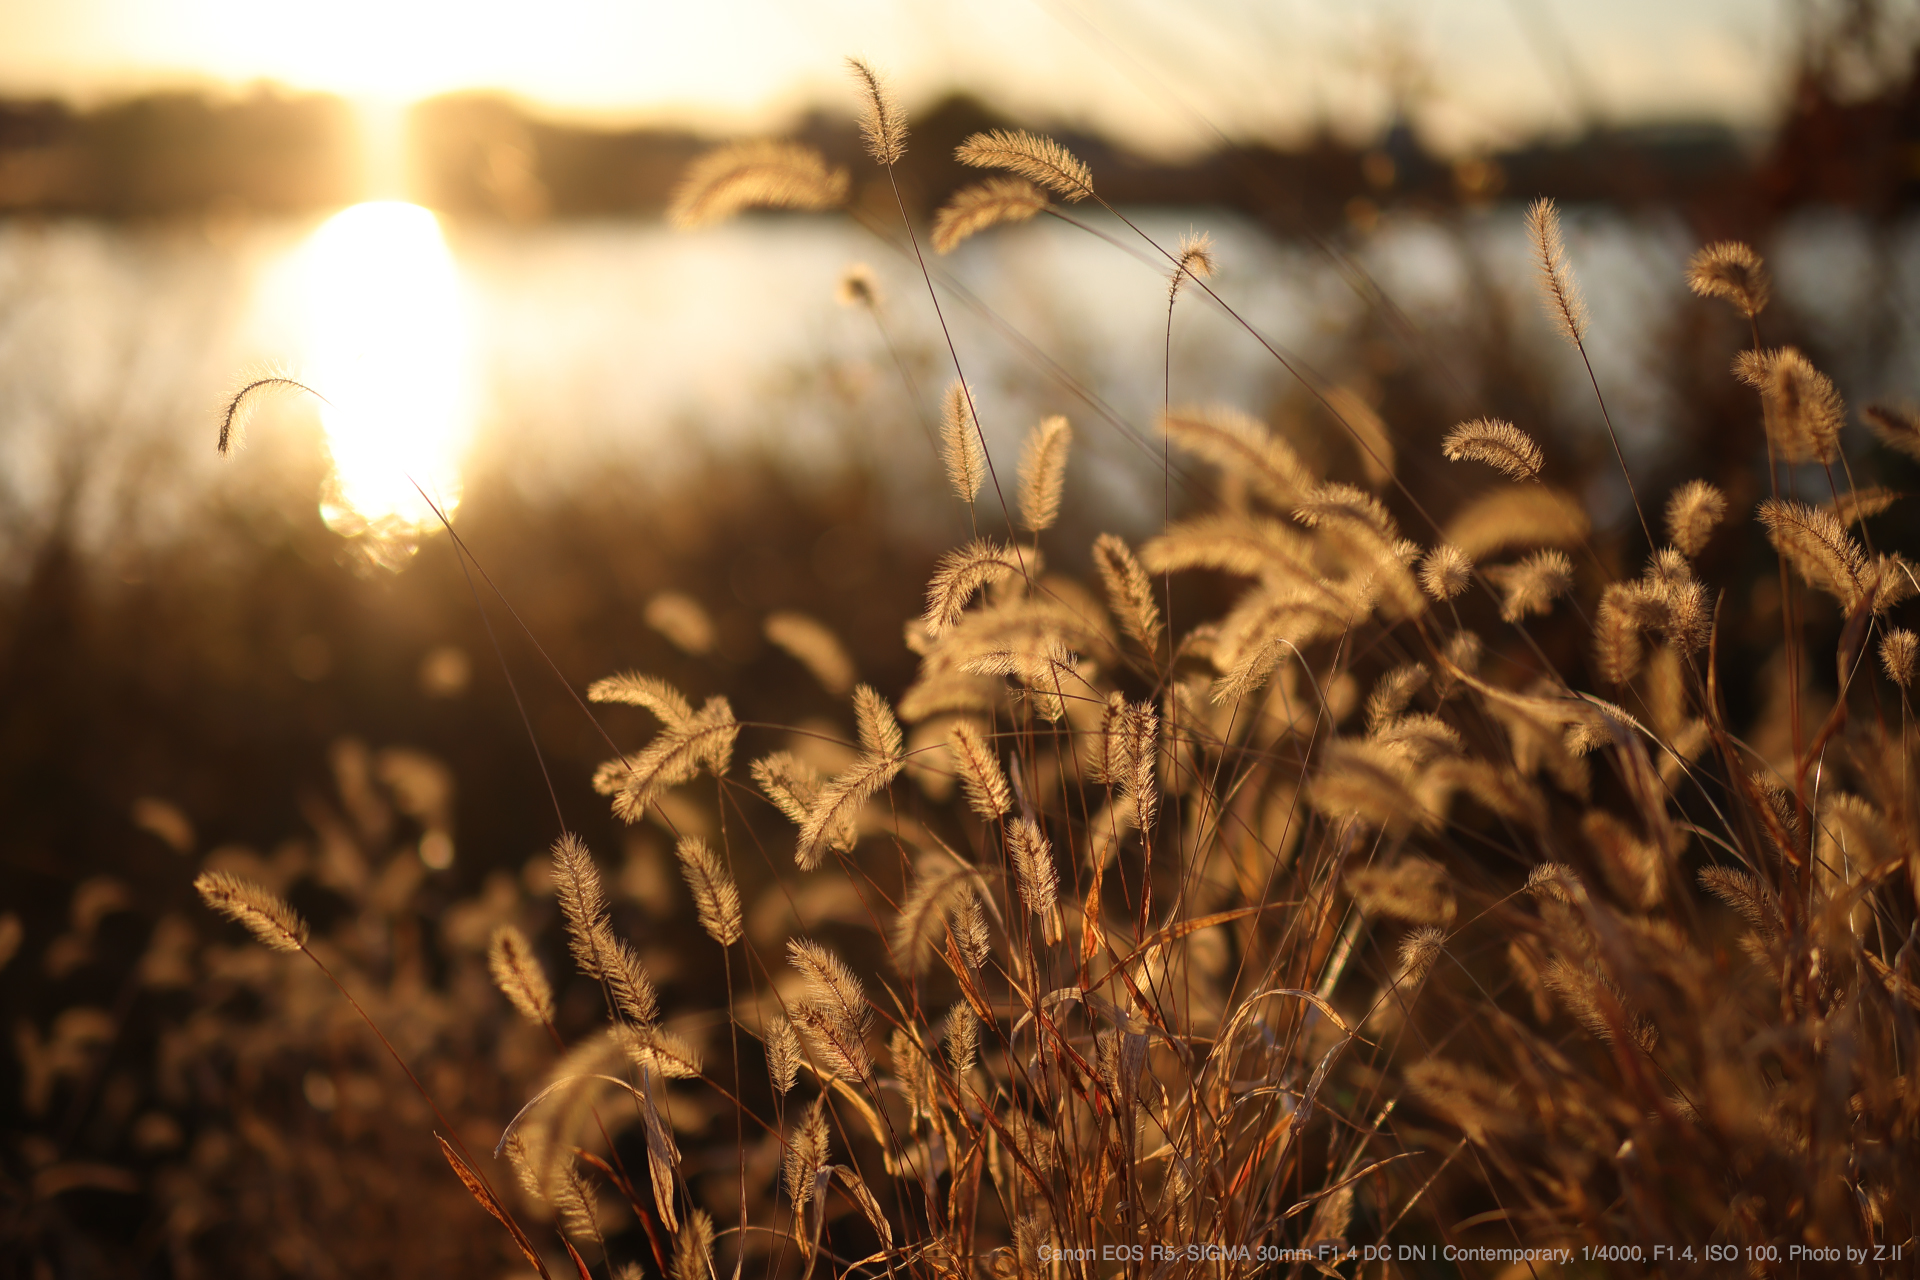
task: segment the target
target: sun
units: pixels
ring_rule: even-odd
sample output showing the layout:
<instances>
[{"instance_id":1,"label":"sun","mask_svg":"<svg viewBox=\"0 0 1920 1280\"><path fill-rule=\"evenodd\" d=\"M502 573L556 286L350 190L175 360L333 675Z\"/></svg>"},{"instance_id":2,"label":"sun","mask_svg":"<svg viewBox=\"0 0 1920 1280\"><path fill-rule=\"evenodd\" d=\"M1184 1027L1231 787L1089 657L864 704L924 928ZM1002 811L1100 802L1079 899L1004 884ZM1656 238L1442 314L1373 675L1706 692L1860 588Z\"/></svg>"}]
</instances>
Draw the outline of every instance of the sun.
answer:
<instances>
[{"instance_id":1,"label":"sun","mask_svg":"<svg viewBox=\"0 0 1920 1280\"><path fill-rule=\"evenodd\" d=\"M329 525L343 532L406 540L450 517L460 498L460 468L473 430L467 316L457 269L434 214L415 204L381 201L355 205L333 216L312 235L302 250L301 287L306 332L303 365L307 381L326 398L320 411L334 470L322 508Z\"/></svg>"}]
</instances>

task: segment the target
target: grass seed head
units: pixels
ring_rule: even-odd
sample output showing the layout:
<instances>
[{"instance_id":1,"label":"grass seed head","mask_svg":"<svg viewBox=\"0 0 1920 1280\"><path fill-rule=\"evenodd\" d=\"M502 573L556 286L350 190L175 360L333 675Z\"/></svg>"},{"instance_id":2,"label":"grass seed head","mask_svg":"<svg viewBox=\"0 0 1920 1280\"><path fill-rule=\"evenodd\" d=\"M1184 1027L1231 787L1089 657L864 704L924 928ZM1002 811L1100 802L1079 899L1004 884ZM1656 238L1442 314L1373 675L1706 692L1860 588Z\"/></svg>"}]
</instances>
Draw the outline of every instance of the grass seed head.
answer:
<instances>
[{"instance_id":1,"label":"grass seed head","mask_svg":"<svg viewBox=\"0 0 1920 1280\"><path fill-rule=\"evenodd\" d=\"M1093 195L1091 171L1084 164L1053 139L1021 130L995 130L972 135L956 149L956 159L971 167L1004 169L1022 176L1071 202L1076 202Z\"/></svg>"},{"instance_id":2,"label":"grass seed head","mask_svg":"<svg viewBox=\"0 0 1920 1280\"><path fill-rule=\"evenodd\" d=\"M848 177L846 170L830 167L817 151L797 144L772 141L750 141L723 145L698 158L689 167L669 202L668 217L681 230L714 225L749 207L821 210L838 207L847 199Z\"/></svg>"},{"instance_id":3,"label":"grass seed head","mask_svg":"<svg viewBox=\"0 0 1920 1280\"><path fill-rule=\"evenodd\" d=\"M1689 287L1699 296L1720 298L1728 302L1750 320L1764 310L1770 295L1769 275L1761 258L1751 247L1741 242L1723 241L1710 244L1697 251L1689 263L1687 274Z\"/></svg>"},{"instance_id":4,"label":"grass seed head","mask_svg":"<svg viewBox=\"0 0 1920 1280\"><path fill-rule=\"evenodd\" d=\"M1049 202L1045 194L1030 182L1019 178L995 178L962 189L954 194L935 216L931 240L937 253L948 254L971 236L997 225L1027 221L1047 208Z\"/></svg>"},{"instance_id":5,"label":"grass seed head","mask_svg":"<svg viewBox=\"0 0 1920 1280\"><path fill-rule=\"evenodd\" d=\"M1920 638L1913 632L1904 628L1889 630L1882 639L1879 652L1883 667L1889 679L1902 690L1909 688L1914 673L1916 657L1920 652Z\"/></svg>"},{"instance_id":6,"label":"grass seed head","mask_svg":"<svg viewBox=\"0 0 1920 1280\"><path fill-rule=\"evenodd\" d=\"M1516 481L1532 480L1538 477L1544 465L1544 453L1532 438L1509 422L1490 418L1480 418L1455 426L1442 442L1442 453L1449 461L1478 461L1490 466Z\"/></svg>"},{"instance_id":7,"label":"grass seed head","mask_svg":"<svg viewBox=\"0 0 1920 1280\"><path fill-rule=\"evenodd\" d=\"M1526 219L1540 289L1549 314L1564 337L1577 348L1582 346L1587 319L1587 309L1568 257L1557 207L1551 199L1542 198L1529 207Z\"/></svg>"},{"instance_id":8,"label":"grass seed head","mask_svg":"<svg viewBox=\"0 0 1920 1280\"><path fill-rule=\"evenodd\" d=\"M860 132L869 154L881 165L892 167L904 156L908 134L906 115L888 85L869 63L862 58L848 57L847 66L861 92Z\"/></svg>"},{"instance_id":9,"label":"grass seed head","mask_svg":"<svg viewBox=\"0 0 1920 1280\"><path fill-rule=\"evenodd\" d=\"M273 950L292 952L305 950L309 935L309 925L287 902L264 887L225 872L211 871L199 874L193 885L209 907L246 927L264 945Z\"/></svg>"},{"instance_id":10,"label":"grass seed head","mask_svg":"<svg viewBox=\"0 0 1920 1280\"><path fill-rule=\"evenodd\" d=\"M489 948L489 966L497 986L522 1016L535 1023L552 1022L554 1011L551 987L547 977L524 934L511 924L504 924L494 929Z\"/></svg>"},{"instance_id":11,"label":"grass seed head","mask_svg":"<svg viewBox=\"0 0 1920 1280\"><path fill-rule=\"evenodd\" d=\"M1473 562L1466 552L1450 544L1443 544L1432 549L1422 560L1419 573L1422 589L1435 600L1449 600L1461 595L1472 582Z\"/></svg>"},{"instance_id":12,"label":"grass seed head","mask_svg":"<svg viewBox=\"0 0 1920 1280\"><path fill-rule=\"evenodd\" d=\"M1022 523L1032 532L1037 533L1051 527L1058 517L1064 485L1066 463L1072 439L1072 430L1065 416L1054 415L1043 420L1029 435L1024 447L1019 470L1020 483L1019 502Z\"/></svg>"}]
</instances>

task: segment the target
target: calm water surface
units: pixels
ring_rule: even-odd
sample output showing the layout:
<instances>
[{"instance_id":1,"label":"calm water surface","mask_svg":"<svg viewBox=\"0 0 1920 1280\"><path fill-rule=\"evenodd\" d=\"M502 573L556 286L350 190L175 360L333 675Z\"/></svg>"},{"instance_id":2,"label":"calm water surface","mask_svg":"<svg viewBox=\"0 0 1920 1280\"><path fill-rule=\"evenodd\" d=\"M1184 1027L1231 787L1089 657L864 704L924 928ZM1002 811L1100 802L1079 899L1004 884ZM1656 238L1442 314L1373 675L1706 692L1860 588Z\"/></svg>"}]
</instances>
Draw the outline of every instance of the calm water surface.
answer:
<instances>
[{"instance_id":1,"label":"calm water surface","mask_svg":"<svg viewBox=\"0 0 1920 1280\"><path fill-rule=\"evenodd\" d=\"M586 467L670 468L694 449L761 443L806 468L856 450L912 477L932 474L928 433L953 365L923 282L904 250L836 218L762 217L691 235L646 223L444 229L458 284L462 413L472 420L466 467L501 466L531 490L562 489ZM58 494L73 493L91 531L166 527L221 485L269 486L322 446L316 414L294 402L269 405L238 461L218 463L212 450L218 404L245 373L275 364L299 372L314 362L313 279L300 266L319 221L230 228L120 226L78 222L0 222L0 494L15 532L44 522ZM1165 265L1116 225L1120 246L1047 220L987 234L934 263L945 318L997 455L1012 459L1019 435L1044 412L1074 419L1084 472L1117 502L1158 507L1152 423L1161 403L1166 315ZM1535 312L1518 208L1501 208L1457 222L1390 221L1341 260L1315 246L1274 242L1235 217L1205 210L1142 212L1141 225L1165 246L1190 229L1212 233L1221 267L1215 286L1274 346L1336 382L1371 286L1384 291L1439 360L1480 287L1512 306L1520 331L1567 389L1564 411L1574 423L1592 415L1583 375ZM1920 239L1911 227L1881 232L1839 215L1802 217L1768 247L1783 301L1836 337L1833 373L1852 398L1920 393L1911 353L1920 334ZM1592 350L1631 451L1650 459L1677 426L1657 384L1634 374L1654 353L1673 309L1687 302L1680 271L1693 244L1676 221L1568 211L1569 241L1594 312ZM1182 297L1174 329L1171 398L1265 409L1288 384L1272 355L1191 290ZM389 323L379 341L403 367L446 368L431 335ZM879 316L836 302L836 282L852 263L870 264L883 298ZM334 298L327 323L354 328L356 310ZM369 295L364 315L372 326L392 301Z\"/></svg>"}]
</instances>

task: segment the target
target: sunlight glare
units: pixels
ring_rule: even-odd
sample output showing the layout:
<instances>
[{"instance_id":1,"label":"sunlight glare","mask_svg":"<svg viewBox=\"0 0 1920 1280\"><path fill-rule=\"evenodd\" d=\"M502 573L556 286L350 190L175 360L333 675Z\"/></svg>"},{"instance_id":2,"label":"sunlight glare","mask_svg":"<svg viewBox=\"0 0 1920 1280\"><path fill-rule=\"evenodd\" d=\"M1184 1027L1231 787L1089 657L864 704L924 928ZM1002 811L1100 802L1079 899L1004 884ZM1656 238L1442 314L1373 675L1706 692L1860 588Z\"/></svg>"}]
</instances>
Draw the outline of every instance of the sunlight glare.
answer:
<instances>
[{"instance_id":1,"label":"sunlight glare","mask_svg":"<svg viewBox=\"0 0 1920 1280\"><path fill-rule=\"evenodd\" d=\"M303 291L307 315L306 374L328 402L320 409L335 472L321 508L329 526L345 534L371 534L376 541L408 544L439 522L421 489L450 517L461 496L459 470L471 430L465 314L456 268L433 213L417 205L385 201L355 205L334 216L315 232L304 248Z\"/></svg>"}]
</instances>

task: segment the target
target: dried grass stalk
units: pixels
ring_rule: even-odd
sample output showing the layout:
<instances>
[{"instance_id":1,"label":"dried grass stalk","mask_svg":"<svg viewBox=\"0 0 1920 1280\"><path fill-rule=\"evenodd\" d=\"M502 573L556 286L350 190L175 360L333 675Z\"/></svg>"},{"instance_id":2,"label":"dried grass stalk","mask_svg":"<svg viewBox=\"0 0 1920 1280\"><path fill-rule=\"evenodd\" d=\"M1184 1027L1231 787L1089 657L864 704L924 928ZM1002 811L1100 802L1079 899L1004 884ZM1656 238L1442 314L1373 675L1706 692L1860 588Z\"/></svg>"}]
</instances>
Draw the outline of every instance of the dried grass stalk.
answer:
<instances>
[{"instance_id":1,"label":"dried grass stalk","mask_svg":"<svg viewBox=\"0 0 1920 1280\"><path fill-rule=\"evenodd\" d=\"M811 616L795 611L780 611L768 616L762 628L767 639L802 663L828 693L842 697L852 689L856 678L854 663L844 646L832 630Z\"/></svg>"},{"instance_id":2,"label":"dried grass stalk","mask_svg":"<svg viewBox=\"0 0 1920 1280\"><path fill-rule=\"evenodd\" d=\"M1477 461L1493 467L1515 481L1536 479L1544 466L1544 454L1532 438L1509 422L1490 418L1480 418L1455 426L1442 441L1443 456L1452 461Z\"/></svg>"},{"instance_id":3,"label":"dried grass stalk","mask_svg":"<svg viewBox=\"0 0 1920 1280\"><path fill-rule=\"evenodd\" d=\"M1176 264L1169 283L1169 306L1176 300L1185 281L1211 278L1216 270L1216 260L1211 236L1204 233L1187 233L1182 236L1176 251Z\"/></svg>"},{"instance_id":4,"label":"dried grass stalk","mask_svg":"<svg viewBox=\"0 0 1920 1280\"><path fill-rule=\"evenodd\" d=\"M211 871L201 873L194 881L195 889L210 908L245 926L261 943L271 949L289 952L304 951L309 937L309 925L286 901L263 887L226 872Z\"/></svg>"},{"instance_id":5,"label":"dried grass stalk","mask_svg":"<svg viewBox=\"0 0 1920 1280\"><path fill-rule=\"evenodd\" d=\"M844 169L833 168L813 149L796 144L772 141L751 141L724 145L705 154L691 164L669 203L668 217L681 230L713 225L750 206L818 211L837 207L845 202L849 177Z\"/></svg>"},{"instance_id":6,"label":"dried grass stalk","mask_svg":"<svg viewBox=\"0 0 1920 1280\"><path fill-rule=\"evenodd\" d=\"M1037 823L1025 818L1015 818L1007 826L1007 850L1022 900L1030 912L1041 920L1045 941L1050 945L1058 943L1063 935L1063 922L1057 899L1058 884L1051 843Z\"/></svg>"},{"instance_id":7,"label":"dried grass stalk","mask_svg":"<svg viewBox=\"0 0 1920 1280\"><path fill-rule=\"evenodd\" d=\"M1723 298L1750 320L1764 310L1770 295L1769 275L1759 255L1749 246L1740 242L1722 241L1710 244L1697 251L1689 263L1687 274L1688 285L1698 296Z\"/></svg>"},{"instance_id":8,"label":"dried grass stalk","mask_svg":"<svg viewBox=\"0 0 1920 1280\"><path fill-rule=\"evenodd\" d=\"M1888 446L1913 458L1920 459L1920 414L1911 409L1880 405L1869 405L1863 411L1863 416L1871 429Z\"/></svg>"},{"instance_id":9,"label":"dried grass stalk","mask_svg":"<svg viewBox=\"0 0 1920 1280\"><path fill-rule=\"evenodd\" d=\"M494 929L489 946L489 966L497 986L522 1016L535 1023L550 1023L554 1016L551 986L524 933L508 923Z\"/></svg>"},{"instance_id":10,"label":"dried grass stalk","mask_svg":"<svg viewBox=\"0 0 1920 1280\"><path fill-rule=\"evenodd\" d=\"M1021 557L1008 547L984 540L977 540L940 558L928 588L924 622L929 634L937 638L958 622L967 604L976 592L1008 576L1022 571Z\"/></svg>"},{"instance_id":11,"label":"dried grass stalk","mask_svg":"<svg viewBox=\"0 0 1920 1280\"><path fill-rule=\"evenodd\" d=\"M1072 439L1072 430L1065 416L1054 415L1043 420L1030 434L1025 444L1019 469L1020 483L1019 503L1022 521L1029 531L1037 533L1051 527L1058 517L1064 483L1067 458Z\"/></svg>"},{"instance_id":12,"label":"dried grass stalk","mask_svg":"<svg viewBox=\"0 0 1920 1280\"><path fill-rule=\"evenodd\" d=\"M1450 544L1443 544L1432 549L1422 560L1419 575L1422 589L1436 600L1444 601L1461 595L1471 583L1474 566L1471 558L1461 549Z\"/></svg>"},{"instance_id":13,"label":"dried grass stalk","mask_svg":"<svg viewBox=\"0 0 1920 1280\"><path fill-rule=\"evenodd\" d=\"M861 91L862 103L859 126L868 153L880 164L891 167L905 155L908 130L905 113L888 86L870 64L861 58L848 57L847 65Z\"/></svg>"},{"instance_id":14,"label":"dried grass stalk","mask_svg":"<svg viewBox=\"0 0 1920 1280\"><path fill-rule=\"evenodd\" d=\"M954 723L949 741L970 808L982 818L991 821L1001 817L1012 807L1011 791L998 759L977 726L969 721L961 720Z\"/></svg>"},{"instance_id":15,"label":"dried grass stalk","mask_svg":"<svg viewBox=\"0 0 1920 1280\"><path fill-rule=\"evenodd\" d=\"M790 1092L796 1083L802 1060L800 1044L792 1024L785 1016L775 1015L767 1020L764 1043L770 1080L777 1092L783 1096Z\"/></svg>"},{"instance_id":16,"label":"dried grass stalk","mask_svg":"<svg viewBox=\"0 0 1920 1280\"><path fill-rule=\"evenodd\" d=\"M936 213L932 233L932 242L937 252L947 254L973 235L997 225L1027 221L1048 207L1048 198L1031 183L1019 178L996 178L961 189Z\"/></svg>"},{"instance_id":17,"label":"dried grass stalk","mask_svg":"<svg viewBox=\"0 0 1920 1280\"><path fill-rule=\"evenodd\" d=\"M1115 535L1102 533L1094 542L1093 552L1112 611L1148 655L1157 654L1162 628L1160 612L1145 570L1126 543Z\"/></svg>"},{"instance_id":18,"label":"dried grass stalk","mask_svg":"<svg viewBox=\"0 0 1920 1280\"><path fill-rule=\"evenodd\" d=\"M1879 653L1883 667L1889 679L1902 690L1909 688L1914 673L1916 656L1920 654L1920 639L1914 632L1904 629L1894 629L1887 632L1881 640Z\"/></svg>"},{"instance_id":19,"label":"dried grass stalk","mask_svg":"<svg viewBox=\"0 0 1920 1280\"><path fill-rule=\"evenodd\" d=\"M844 1074L863 1079L872 1073L872 1060L865 1041L872 1019L862 986L849 968L826 947L806 939L788 940L789 961L808 981L808 999L793 1009L795 1021L806 1030L823 1057Z\"/></svg>"},{"instance_id":20,"label":"dried grass stalk","mask_svg":"<svg viewBox=\"0 0 1920 1280\"><path fill-rule=\"evenodd\" d=\"M1680 552L1689 557L1696 556L1705 546L1713 530L1723 518L1727 507L1727 499L1721 491L1706 481L1696 479L1678 487L1670 495L1666 510L1666 526L1669 539Z\"/></svg>"},{"instance_id":21,"label":"dried grass stalk","mask_svg":"<svg viewBox=\"0 0 1920 1280\"><path fill-rule=\"evenodd\" d=\"M675 1238L672 1271L673 1280L712 1280L713 1274L712 1250L714 1229L711 1217L704 1210L694 1209Z\"/></svg>"},{"instance_id":22,"label":"dried grass stalk","mask_svg":"<svg viewBox=\"0 0 1920 1280\"><path fill-rule=\"evenodd\" d=\"M704 839L688 835L677 842L676 851L683 875L692 894L701 925L715 941L724 947L739 940L743 931L740 895L732 877Z\"/></svg>"},{"instance_id":23,"label":"dried grass stalk","mask_svg":"<svg viewBox=\"0 0 1920 1280\"><path fill-rule=\"evenodd\" d=\"M1556 204L1551 199L1541 198L1530 207L1526 216L1527 232L1534 256L1539 285L1550 316L1564 337L1576 347L1581 346L1587 321L1586 306L1569 261Z\"/></svg>"},{"instance_id":24,"label":"dried grass stalk","mask_svg":"<svg viewBox=\"0 0 1920 1280\"><path fill-rule=\"evenodd\" d=\"M556 895L566 923L570 949L579 968L590 978L605 978L609 965L608 949L611 936L606 926L608 903L598 870L585 844L578 836L568 833L555 841L551 851L552 873Z\"/></svg>"},{"instance_id":25,"label":"dried grass stalk","mask_svg":"<svg viewBox=\"0 0 1920 1280\"><path fill-rule=\"evenodd\" d=\"M1859 603L1872 585L1871 569L1865 553L1831 512L1801 503L1771 498L1760 503L1759 517L1773 546L1810 585L1835 597L1849 610Z\"/></svg>"},{"instance_id":26,"label":"dried grass stalk","mask_svg":"<svg viewBox=\"0 0 1920 1280\"><path fill-rule=\"evenodd\" d=\"M956 379L947 389L943 397L942 422L940 439L942 458L950 485L957 496L970 504L976 499L987 474L986 454L973 418L970 394L964 383Z\"/></svg>"},{"instance_id":27,"label":"dried grass stalk","mask_svg":"<svg viewBox=\"0 0 1920 1280\"><path fill-rule=\"evenodd\" d=\"M1317 483L1316 477L1289 445L1272 433L1264 423L1237 409L1222 405L1182 408L1164 416L1160 425L1171 443L1198 456L1252 486L1259 495L1277 507L1290 507Z\"/></svg>"},{"instance_id":28,"label":"dried grass stalk","mask_svg":"<svg viewBox=\"0 0 1920 1280\"><path fill-rule=\"evenodd\" d=\"M1535 553L1515 565L1491 567L1485 571L1487 576L1503 593L1501 616L1504 621L1517 623L1529 615L1550 613L1554 600L1568 591L1572 585L1572 563L1565 554L1555 549Z\"/></svg>"},{"instance_id":29,"label":"dried grass stalk","mask_svg":"<svg viewBox=\"0 0 1920 1280\"><path fill-rule=\"evenodd\" d=\"M1003 169L1020 175L1050 190L1070 202L1077 202L1094 194L1090 169L1053 139L1021 130L995 130L970 136L956 150L956 160L973 167Z\"/></svg>"}]
</instances>

